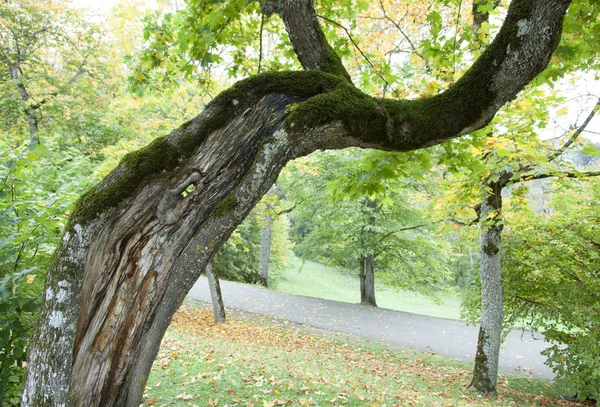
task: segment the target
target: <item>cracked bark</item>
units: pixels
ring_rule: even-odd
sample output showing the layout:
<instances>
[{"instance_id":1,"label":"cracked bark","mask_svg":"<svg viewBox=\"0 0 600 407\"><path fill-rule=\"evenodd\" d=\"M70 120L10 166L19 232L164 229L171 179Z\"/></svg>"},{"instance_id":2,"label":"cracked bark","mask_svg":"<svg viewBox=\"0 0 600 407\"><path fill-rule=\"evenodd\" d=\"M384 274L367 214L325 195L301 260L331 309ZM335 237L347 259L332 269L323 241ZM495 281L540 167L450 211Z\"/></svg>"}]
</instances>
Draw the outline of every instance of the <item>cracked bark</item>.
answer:
<instances>
[{"instance_id":1,"label":"cracked bark","mask_svg":"<svg viewBox=\"0 0 600 407\"><path fill-rule=\"evenodd\" d=\"M339 59L333 58L314 16L311 1L291 0L278 9L306 71L261 74L241 82L215 99L203 113L162 139L125 158L118 167L78 202L60 245L47 272L46 297L32 341L22 405L33 406L138 406L152 362L171 317L219 247L274 182L281 169L289 160L323 148L335 149L354 146L406 152L444 141L484 126L501 106L510 100L545 67L559 39L562 20L569 1L514 0L501 32L464 77L440 96L416 101L374 100L351 85ZM315 42L301 40L301 28L308 24L318 33ZM185 197L178 193L193 183L196 189Z\"/></svg>"}]
</instances>

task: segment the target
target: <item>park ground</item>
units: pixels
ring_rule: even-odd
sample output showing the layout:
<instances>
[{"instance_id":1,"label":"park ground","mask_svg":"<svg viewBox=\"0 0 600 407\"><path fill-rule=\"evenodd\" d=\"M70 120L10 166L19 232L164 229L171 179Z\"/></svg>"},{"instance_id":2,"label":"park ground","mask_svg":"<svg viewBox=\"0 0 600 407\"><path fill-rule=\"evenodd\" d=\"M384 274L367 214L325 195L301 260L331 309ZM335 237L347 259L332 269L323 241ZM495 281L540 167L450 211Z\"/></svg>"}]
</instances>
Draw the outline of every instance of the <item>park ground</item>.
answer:
<instances>
[{"instance_id":1,"label":"park ground","mask_svg":"<svg viewBox=\"0 0 600 407\"><path fill-rule=\"evenodd\" d=\"M144 399L146 405L167 406L247 406L251 407L290 406L534 406L583 406L587 404L560 400L561 389L545 380L507 374L501 375L498 398L486 398L465 390L469 383L472 368L470 364L430 353L398 348L393 349L372 341L365 341L355 336L329 332L316 333L303 326L279 319L228 309L228 321L224 324L214 324L210 304L188 301L177 313L164 339L150 376ZM313 263L295 263L279 274L275 286L279 291L326 298L339 301L356 302L356 280L353 276ZM406 311L420 311L427 315L442 317L458 317L460 297L446 297L437 302L426 297L384 289L377 293L379 302L388 308Z\"/></svg>"},{"instance_id":2,"label":"park ground","mask_svg":"<svg viewBox=\"0 0 600 407\"><path fill-rule=\"evenodd\" d=\"M445 357L407 350L389 350L372 344L358 343L343 335L325 335L310 334L295 325L254 315L230 312L226 324L214 324L209 306L187 304L178 311L164 339L150 376L144 398L146 405L165 406L236 406L259 407L286 406L365 406L372 407L395 406L558 406L571 407L587 405L559 399L560 391L546 381L518 376L500 375L498 398L482 397L465 389L469 383L471 372L469 365Z\"/></svg>"},{"instance_id":3,"label":"park ground","mask_svg":"<svg viewBox=\"0 0 600 407\"><path fill-rule=\"evenodd\" d=\"M292 255L289 266L282 270L275 272L275 277L272 288L280 292L326 299L336 301L354 303L360 302L359 281L356 274L349 271L342 271L311 261L302 261ZM376 298L379 307L394 310L442 318L460 319L461 297L455 294L449 293L439 293L435 298L417 293L397 290L380 284L376 281Z\"/></svg>"}]
</instances>

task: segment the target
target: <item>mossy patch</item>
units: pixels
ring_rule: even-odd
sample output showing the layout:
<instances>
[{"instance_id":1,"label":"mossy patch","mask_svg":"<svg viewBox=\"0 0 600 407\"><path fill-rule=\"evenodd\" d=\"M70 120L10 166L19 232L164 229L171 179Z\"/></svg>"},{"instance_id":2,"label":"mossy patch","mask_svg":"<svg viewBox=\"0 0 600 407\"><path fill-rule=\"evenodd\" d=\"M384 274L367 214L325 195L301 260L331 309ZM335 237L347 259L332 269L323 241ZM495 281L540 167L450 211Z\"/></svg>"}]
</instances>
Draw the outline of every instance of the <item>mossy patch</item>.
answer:
<instances>
[{"instance_id":1,"label":"mossy patch","mask_svg":"<svg viewBox=\"0 0 600 407\"><path fill-rule=\"evenodd\" d=\"M193 129L193 121L187 122L176 131L179 137L160 137L147 146L137 151L127 154L116 169L103 181L80 198L71 217L70 226L78 223L83 224L100 214L109 212L125 199L131 196L142 183L151 176L163 171L169 171L176 167L181 161L193 154L197 147L203 143L210 133L224 126L234 117L269 93L282 93L306 98L336 88L343 80L333 75L321 72L309 71L311 72L267 72L239 82L215 98L207 107L212 109L212 113L199 129Z\"/></svg>"},{"instance_id":2,"label":"mossy patch","mask_svg":"<svg viewBox=\"0 0 600 407\"><path fill-rule=\"evenodd\" d=\"M484 350L484 345L488 338L483 327L480 327L478 338L477 350L475 360L475 364L473 378L469 388L487 394L492 395L496 394L496 389L495 385L492 381L488 369L488 358Z\"/></svg>"},{"instance_id":3,"label":"mossy patch","mask_svg":"<svg viewBox=\"0 0 600 407\"><path fill-rule=\"evenodd\" d=\"M79 199L76 204L69 223L69 228L77 223L84 224L91 219L114 208L122 201L132 195L136 188L140 186L143 180L152 175L162 171L169 171L177 166L180 155L179 149L167 141L164 136L156 139L146 147L126 155L117 168L102 182L91 189Z\"/></svg>"},{"instance_id":4,"label":"mossy patch","mask_svg":"<svg viewBox=\"0 0 600 407\"><path fill-rule=\"evenodd\" d=\"M224 216L229 213L236 208L238 204L236 196L234 191L226 197L216 206L211 215L211 217L218 218Z\"/></svg>"},{"instance_id":5,"label":"mossy patch","mask_svg":"<svg viewBox=\"0 0 600 407\"><path fill-rule=\"evenodd\" d=\"M303 97L307 98L315 95L333 90L347 82L335 75L319 71L309 71L291 72L266 72L238 82L228 89L219 94L208 106L218 105L223 106L238 106L247 108L248 102L256 100L269 93L282 93L288 95Z\"/></svg>"}]
</instances>

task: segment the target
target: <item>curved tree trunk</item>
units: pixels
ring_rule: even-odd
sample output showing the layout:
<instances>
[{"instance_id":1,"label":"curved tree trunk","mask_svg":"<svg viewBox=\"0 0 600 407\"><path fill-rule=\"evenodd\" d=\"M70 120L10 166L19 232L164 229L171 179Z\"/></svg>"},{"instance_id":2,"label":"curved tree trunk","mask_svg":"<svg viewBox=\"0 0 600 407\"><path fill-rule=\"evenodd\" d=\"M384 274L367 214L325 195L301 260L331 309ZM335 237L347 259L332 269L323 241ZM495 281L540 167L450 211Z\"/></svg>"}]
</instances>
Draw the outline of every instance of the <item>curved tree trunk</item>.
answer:
<instances>
[{"instance_id":1,"label":"curved tree trunk","mask_svg":"<svg viewBox=\"0 0 600 407\"><path fill-rule=\"evenodd\" d=\"M205 273L207 277L213 308L214 315L214 319L215 323L224 323L226 320L226 314L221 291L218 277L213 273L212 268L212 263L208 263L205 269Z\"/></svg>"},{"instance_id":2,"label":"curved tree trunk","mask_svg":"<svg viewBox=\"0 0 600 407\"><path fill-rule=\"evenodd\" d=\"M499 355L502 338L503 310L503 299L501 269L501 235L503 227L500 221L501 217L502 201L501 194L502 188L498 183L491 185L491 195L482 202L479 211L480 218L486 221L480 239L480 250L481 256L480 271L482 304L481 318L473 377L469 388L486 394L496 394Z\"/></svg>"},{"instance_id":3,"label":"curved tree trunk","mask_svg":"<svg viewBox=\"0 0 600 407\"><path fill-rule=\"evenodd\" d=\"M366 305L377 307L375 296L375 289L374 266L374 255L369 255L360 261L361 269L359 276L360 278L361 304Z\"/></svg>"},{"instance_id":4,"label":"curved tree trunk","mask_svg":"<svg viewBox=\"0 0 600 407\"><path fill-rule=\"evenodd\" d=\"M265 287L268 287L269 279L269 271L270 259L272 236L272 225L273 219L271 215L267 214L263 217L264 224L261 230L261 244L259 264L259 283Z\"/></svg>"},{"instance_id":5,"label":"curved tree trunk","mask_svg":"<svg viewBox=\"0 0 600 407\"><path fill-rule=\"evenodd\" d=\"M169 135L124 158L118 167L78 202L47 272L44 302L31 343L27 376L22 399L23 406L139 406L148 374L171 317L217 250L272 184L287 161L319 149L359 146L394 151L407 151L431 145L465 134L486 125L502 105L509 101L546 66L559 39L568 0L513 0L501 32L468 72L448 90L434 97L411 101L370 98L352 85L339 59L325 41L310 0L268 1L264 9L281 15L303 67L309 71L265 73L240 82L217 97L204 112ZM193 183L195 190L183 198L182 193Z\"/></svg>"}]
</instances>

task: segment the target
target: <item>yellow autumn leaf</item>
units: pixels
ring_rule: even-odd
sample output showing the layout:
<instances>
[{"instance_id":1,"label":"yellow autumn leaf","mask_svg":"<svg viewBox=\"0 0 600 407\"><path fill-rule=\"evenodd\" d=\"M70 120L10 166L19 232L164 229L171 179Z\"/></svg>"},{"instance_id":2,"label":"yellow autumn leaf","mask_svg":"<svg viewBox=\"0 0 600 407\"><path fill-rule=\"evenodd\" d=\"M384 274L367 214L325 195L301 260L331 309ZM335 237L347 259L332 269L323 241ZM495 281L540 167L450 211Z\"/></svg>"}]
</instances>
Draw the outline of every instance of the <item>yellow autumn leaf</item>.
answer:
<instances>
[{"instance_id":1,"label":"yellow autumn leaf","mask_svg":"<svg viewBox=\"0 0 600 407\"><path fill-rule=\"evenodd\" d=\"M30 274L28 274L26 278L26 280L27 284L31 284L35 281L36 277L36 275Z\"/></svg>"}]
</instances>

